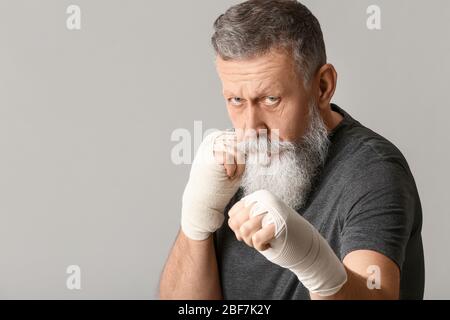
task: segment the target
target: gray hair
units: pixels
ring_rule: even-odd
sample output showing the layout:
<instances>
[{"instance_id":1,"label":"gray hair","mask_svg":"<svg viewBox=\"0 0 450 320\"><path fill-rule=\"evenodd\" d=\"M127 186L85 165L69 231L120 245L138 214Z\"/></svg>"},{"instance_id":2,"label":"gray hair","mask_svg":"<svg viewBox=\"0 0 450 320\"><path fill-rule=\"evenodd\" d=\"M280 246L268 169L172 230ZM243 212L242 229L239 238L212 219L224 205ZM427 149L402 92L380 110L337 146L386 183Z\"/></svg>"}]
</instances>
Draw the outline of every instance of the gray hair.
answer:
<instances>
[{"instance_id":1,"label":"gray hair","mask_svg":"<svg viewBox=\"0 0 450 320\"><path fill-rule=\"evenodd\" d=\"M234 60L251 58L263 55L273 49L284 49L291 53L297 66L298 73L303 76L306 86L319 68L325 64L327 59L323 36L319 22L309 9L295 0L249 0L231 7L223 14L218 17L214 23L214 33L211 40L215 51L223 60Z\"/></svg>"}]
</instances>

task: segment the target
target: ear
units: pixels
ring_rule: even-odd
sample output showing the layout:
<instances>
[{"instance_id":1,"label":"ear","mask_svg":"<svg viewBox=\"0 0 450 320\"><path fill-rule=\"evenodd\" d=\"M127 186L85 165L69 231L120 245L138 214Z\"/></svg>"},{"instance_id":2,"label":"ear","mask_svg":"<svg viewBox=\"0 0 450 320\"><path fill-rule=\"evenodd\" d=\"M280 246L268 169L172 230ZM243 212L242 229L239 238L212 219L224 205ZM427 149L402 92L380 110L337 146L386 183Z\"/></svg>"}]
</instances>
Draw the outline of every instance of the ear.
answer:
<instances>
[{"instance_id":1,"label":"ear","mask_svg":"<svg viewBox=\"0 0 450 320\"><path fill-rule=\"evenodd\" d=\"M329 64L324 64L319 70L316 75L316 83L318 83L317 97L318 105L321 110L324 110L329 107L330 103L335 91L337 82L337 73L333 65Z\"/></svg>"}]
</instances>

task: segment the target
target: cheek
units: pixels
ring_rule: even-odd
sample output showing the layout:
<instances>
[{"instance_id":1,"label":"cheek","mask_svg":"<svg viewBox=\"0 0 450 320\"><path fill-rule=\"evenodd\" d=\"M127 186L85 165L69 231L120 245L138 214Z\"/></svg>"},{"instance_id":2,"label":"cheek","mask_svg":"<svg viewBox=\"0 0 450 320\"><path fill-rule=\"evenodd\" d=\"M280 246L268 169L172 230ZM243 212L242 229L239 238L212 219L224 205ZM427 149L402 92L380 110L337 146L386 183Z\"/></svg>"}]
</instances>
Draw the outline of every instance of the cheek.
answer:
<instances>
[{"instance_id":1,"label":"cheek","mask_svg":"<svg viewBox=\"0 0 450 320\"><path fill-rule=\"evenodd\" d=\"M243 128L244 126L244 120L243 115L236 111L237 110L229 107L227 107L228 114L234 128Z\"/></svg>"},{"instance_id":2,"label":"cheek","mask_svg":"<svg viewBox=\"0 0 450 320\"><path fill-rule=\"evenodd\" d=\"M288 106L285 106L281 114L279 114L275 117L272 118L272 122L270 125L270 129L279 129L280 140L285 141L294 141L298 139L304 133L307 123L307 113L304 108L297 104L293 104Z\"/></svg>"}]
</instances>

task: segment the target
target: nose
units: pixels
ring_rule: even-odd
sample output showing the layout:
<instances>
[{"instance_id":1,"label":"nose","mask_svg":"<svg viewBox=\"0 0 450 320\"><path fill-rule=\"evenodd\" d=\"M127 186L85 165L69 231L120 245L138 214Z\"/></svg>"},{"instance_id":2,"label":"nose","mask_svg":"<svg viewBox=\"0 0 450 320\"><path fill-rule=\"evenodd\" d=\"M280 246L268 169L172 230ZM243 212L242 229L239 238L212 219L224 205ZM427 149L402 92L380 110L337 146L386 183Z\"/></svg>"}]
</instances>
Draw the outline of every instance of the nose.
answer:
<instances>
[{"instance_id":1,"label":"nose","mask_svg":"<svg viewBox=\"0 0 450 320\"><path fill-rule=\"evenodd\" d=\"M259 137L261 133L262 134L268 134L268 129L262 117L261 111L257 105L252 104L247 107L246 114L245 136L250 137L255 135Z\"/></svg>"}]
</instances>

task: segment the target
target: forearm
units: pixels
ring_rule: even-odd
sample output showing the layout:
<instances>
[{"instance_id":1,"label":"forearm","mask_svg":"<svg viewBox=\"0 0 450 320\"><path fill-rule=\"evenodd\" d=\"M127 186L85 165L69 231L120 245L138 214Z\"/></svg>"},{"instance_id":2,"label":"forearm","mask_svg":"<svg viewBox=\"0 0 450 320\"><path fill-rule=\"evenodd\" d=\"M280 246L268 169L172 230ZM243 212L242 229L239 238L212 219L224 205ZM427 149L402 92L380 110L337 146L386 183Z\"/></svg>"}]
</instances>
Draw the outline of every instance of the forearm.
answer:
<instances>
[{"instance_id":1,"label":"forearm","mask_svg":"<svg viewBox=\"0 0 450 320\"><path fill-rule=\"evenodd\" d=\"M395 296L385 290L377 289L368 289L367 284L367 279L356 274L352 272L348 272L348 280L343 286L336 294L329 296L321 296L310 292L310 296L311 300L393 300L398 299L398 296Z\"/></svg>"},{"instance_id":2,"label":"forearm","mask_svg":"<svg viewBox=\"0 0 450 320\"><path fill-rule=\"evenodd\" d=\"M240 186L241 174L236 174L232 177L227 175L229 171L224 167L226 163L215 158L228 159L225 144L235 142L235 133L220 131L216 131L205 137L198 149L191 167L189 178L182 196L181 229L169 256L161 277L159 294L162 299L222 299L219 275L213 239L213 233L220 228L224 220L224 211L227 205Z\"/></svg>"},{"instance_id":3,"label":"forearm","mask_svg":"<svg viewBox=\"0 0 450 320\"><path fill-rule=\"evenodd\" d=\"M347 273L347 281L336 294L325 297L310 292L311 299L316 300L394 300L399 299L400 277L400 273L396 265L387 258L376 252L367 250L360 250L349 253L345 258L343 262ZM370 279L367 270L370 265L377 265L380 271L379 278L379 287L377 288L368 285L368 280L371 284L374 279Z\"/></svg>"},{"instance_id":4,"label":"forearm","mask_svg":"<svg viewBox=\"0 0 450 320\"><path fill-rule=\"evenodd\" d=\"M159 294L161 299L221 299L222 297L219 276L212 234L207 240L198 241L189 239L180 229L180 231L164 268L160 281L160 289Z\"/></svg>"},{"instance_id":5,"label":"forearm","mask_svg":"<svg viewBox=\"0 0 450 320\"><path fill-rule=\"evenodd\" d=\"M373 290L368 290L366 282L367 280L362 277L359 277L355 274L346 268L347 274L347 282L343 286L336 294L329 296L321 296L317 294L310 292L311 300L359 300L376 299Z\"/></svg>"}]
</instances>

